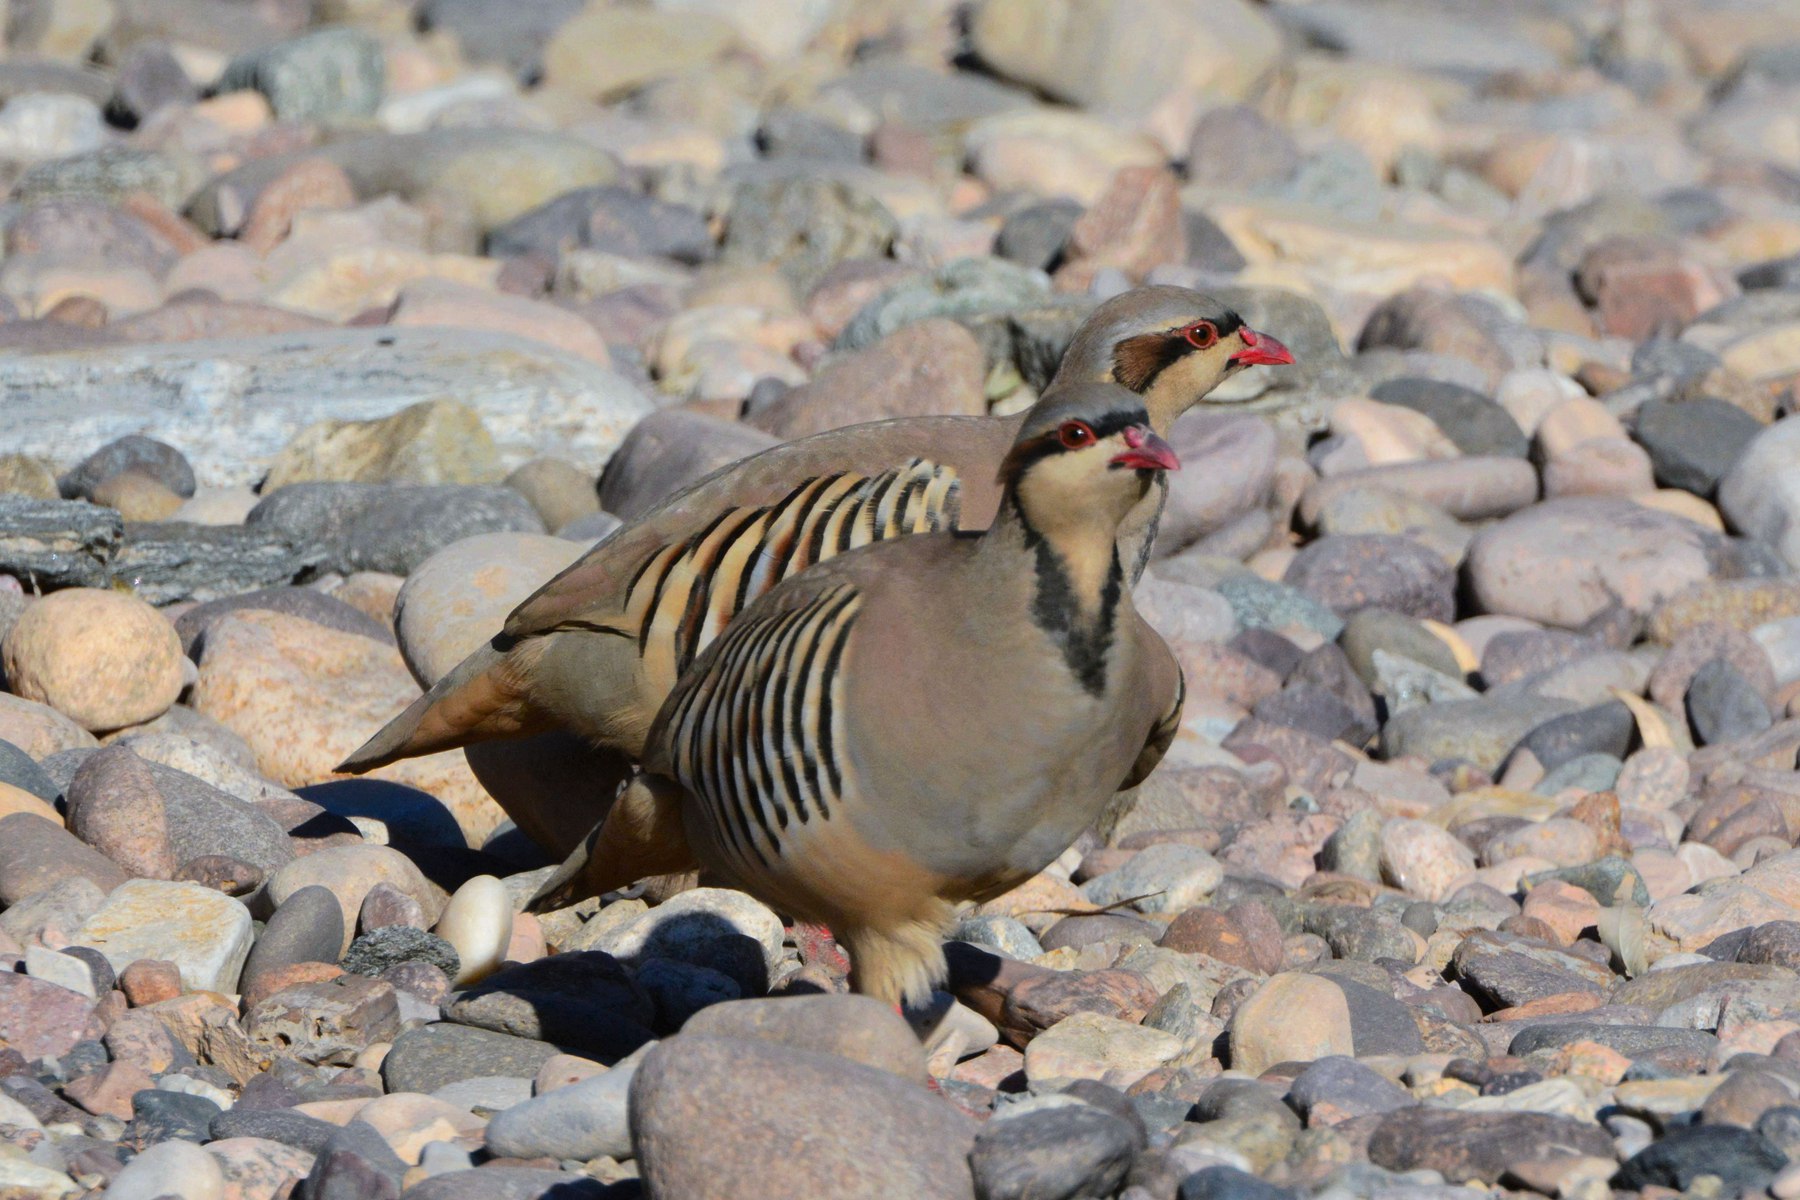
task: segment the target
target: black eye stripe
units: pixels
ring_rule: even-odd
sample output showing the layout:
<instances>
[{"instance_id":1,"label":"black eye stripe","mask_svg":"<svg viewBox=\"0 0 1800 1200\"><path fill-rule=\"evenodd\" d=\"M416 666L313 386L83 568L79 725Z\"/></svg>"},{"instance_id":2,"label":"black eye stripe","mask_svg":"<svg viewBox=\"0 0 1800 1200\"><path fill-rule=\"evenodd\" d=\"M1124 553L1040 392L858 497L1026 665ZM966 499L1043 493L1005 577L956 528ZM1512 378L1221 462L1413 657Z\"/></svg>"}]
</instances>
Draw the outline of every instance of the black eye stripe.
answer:
<instances>
[{"instance_id":1,"label":"black eye stripe","mask_svg":"<svg viewBox=\"0 0 1800 1200\"><path fill-rule=\"evenodd\" d=\"M1128 427L1147 423L1147 418L1143 412L1111 412L1098 419L1086 422L1098 441L1119 432Z\"/></svg>"},{"instance_id":2,"label":"black eye stripe","mask_svg":"<svg viewBox=\"0 0 1800 1200\"><path fill-rule=\"evenodd\" d=\"M1210 324L1215 328L1218 338L1222 340L1244 327L1246 323L1240 315L1230 310L1223 310L1219 315L1208 317L1196 317L1167 331L1167 336L1181 342L1189 349L1193 348L1192 344L1187 342L1186 335L1187 331L1203 323Z\"/></svg>"},{"instance_id":3,"label":"black eye stripe","mask_svg":"<svg viewBox=\"0 0 1800 1200\"><path fill-rule=\"evenodd\" d=\"M1050 456L1088 448L1128 427L1148 425L1148 417L1142 409L1132 410L1127 409L1108 413L1094 418L1079 418L1094 433L1095 441L1076 448L1065 447L1061 440L1061 424L1016 445L1002 465L999 477L1003 484L1018 478L1035 463Z\"/></svg>"}]
</instances>

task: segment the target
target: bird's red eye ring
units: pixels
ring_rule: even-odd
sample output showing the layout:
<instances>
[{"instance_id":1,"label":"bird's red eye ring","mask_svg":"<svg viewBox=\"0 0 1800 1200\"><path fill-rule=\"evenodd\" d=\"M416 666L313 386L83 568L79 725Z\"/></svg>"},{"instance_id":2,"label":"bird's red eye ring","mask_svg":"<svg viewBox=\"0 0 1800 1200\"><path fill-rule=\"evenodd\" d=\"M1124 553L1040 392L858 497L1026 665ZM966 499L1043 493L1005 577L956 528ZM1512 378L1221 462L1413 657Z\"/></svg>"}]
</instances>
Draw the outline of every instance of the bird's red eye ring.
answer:
<instances>
[{"instance_id":1,"label":"bird's red eye ring","mask_svg":"<svg viewBox=\"0 0 1800 1200\"><path fill-rule=\"evenodd\" d=\"M1092 429L1084 422L1077 420L1064 422L1058 429L1059 440L1064 448L1072 450L1084 448L1093 444L1097 439Z\"/></svg>"},{"instance_id":2,"label":"bird's red eye ring","mask_svg":"<svg viewBox=\"0 0 1800 1200\"><path fill-rule=\"evenodd\" d=\"M1216 326L1210 321L1202 320L1185 327L1182 331L1185 340L1198 349L1210 349L1218 340L1218 332Z\"/></svg>"}]
</instances>

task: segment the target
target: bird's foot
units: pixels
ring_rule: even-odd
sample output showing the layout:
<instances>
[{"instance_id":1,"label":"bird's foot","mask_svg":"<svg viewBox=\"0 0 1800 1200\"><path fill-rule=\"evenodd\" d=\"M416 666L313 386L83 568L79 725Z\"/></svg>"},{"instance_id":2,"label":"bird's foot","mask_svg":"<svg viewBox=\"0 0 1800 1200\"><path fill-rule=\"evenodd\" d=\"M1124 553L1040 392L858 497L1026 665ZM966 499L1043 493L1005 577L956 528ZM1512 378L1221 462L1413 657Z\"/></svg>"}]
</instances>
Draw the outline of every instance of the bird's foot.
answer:
<instances>
[{"instance_id":1,"label":"bird's foot","mask_svg":"<svg viewBox=\"0 0 1800 1200\"><path fill-rule=\"evenodd\" d=\"M799 951L803 964L820 966L838 976L848 975L850 968L849 958L835 940L829 928L823 925L805 922L795 922L791 929L791 934Z\"/></svg>"}]
</instances>

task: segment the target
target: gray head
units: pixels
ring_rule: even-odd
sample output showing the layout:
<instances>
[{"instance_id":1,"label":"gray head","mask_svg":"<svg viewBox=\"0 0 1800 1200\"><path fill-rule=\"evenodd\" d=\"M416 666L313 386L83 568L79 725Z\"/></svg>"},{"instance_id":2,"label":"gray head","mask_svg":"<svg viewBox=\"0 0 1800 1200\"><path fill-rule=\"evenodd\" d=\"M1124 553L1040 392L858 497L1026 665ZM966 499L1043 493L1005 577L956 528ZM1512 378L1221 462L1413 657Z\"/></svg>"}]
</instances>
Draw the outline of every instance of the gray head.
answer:
<instances>
[{"instance_id":1,"label":"gray head","mask_svg":"<svg viewBox=\"0 0 1800 1200\"><path fill-rule=\"evenodd\" d=\"M1014 494L1029 523L1040 528L1077 513L1090 512L1116 522L1142 496L1157 472L1180 468L1172 447L1154 432L1142 397L1113 383L1081 382L1050 392L1029 412L1000 470L1000 482Z\"/></svg>"},{"instance_id":2,"label":"gray head","mask_svg":"<svg viewBox=\"0 0 1800 1200\"><path fill-rule=\"evenodd\" d=\"M1216 299L1189 289L1170 286L1146 286L1126 292L1099 305L1078 330L1045 394L1078 382L1106 380L1142 395L1153 427L1163 434L1184 411L1199 403L1226 378L1251 365L1292 364L1293 356L1276 338L1249 328L1240 315Z\"/></svg>"}]
</instances>

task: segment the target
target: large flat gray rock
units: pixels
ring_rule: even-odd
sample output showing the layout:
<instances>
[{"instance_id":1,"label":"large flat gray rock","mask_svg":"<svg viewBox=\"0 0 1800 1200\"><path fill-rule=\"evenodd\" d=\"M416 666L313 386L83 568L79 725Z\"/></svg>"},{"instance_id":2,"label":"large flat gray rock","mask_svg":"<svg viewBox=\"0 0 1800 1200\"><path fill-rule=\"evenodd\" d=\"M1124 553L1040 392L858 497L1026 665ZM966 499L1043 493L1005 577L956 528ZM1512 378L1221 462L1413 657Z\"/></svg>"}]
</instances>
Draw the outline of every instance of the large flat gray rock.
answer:
<instances>
[{"instance_id":1,"label":"large flat gray rock","mask_svg":"<svg viewBox=\"0 0 1800 1200\"><path fill-rule=\"evenodd\" d=\"M382 418L421 400L452 395L478 410L508 470L536 456L555 454L595 473L654 402L624 377L604 367L522 338L473 330L375 328L314 331L161 345L106 347L0 358L0 446L69 464L128 432L148 434L183 450L202 485L250 484L261 478L274 455L300 430L317 421Z\"/></svg>"},{"instance_id":2,"label":"large flat gray rock","mask_svg":"<svg viewBox=\"0 0 1800 1200\"><path fill-rule=\"evenodd\" d=\"M103 587L110 579L108 565L118 548L124 527L118 511L81 501L41 500L13 493L0 493L0 571L20 579L29 590L74 586ZM0 442L4 441L7 418L0 415Z\"/></svg>"}]
</instances>

